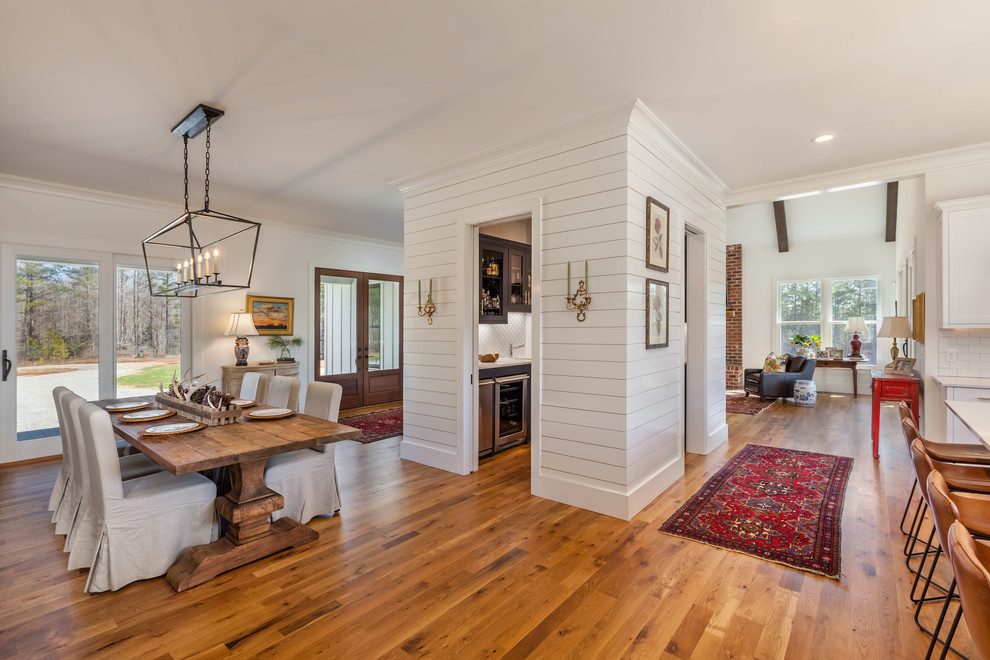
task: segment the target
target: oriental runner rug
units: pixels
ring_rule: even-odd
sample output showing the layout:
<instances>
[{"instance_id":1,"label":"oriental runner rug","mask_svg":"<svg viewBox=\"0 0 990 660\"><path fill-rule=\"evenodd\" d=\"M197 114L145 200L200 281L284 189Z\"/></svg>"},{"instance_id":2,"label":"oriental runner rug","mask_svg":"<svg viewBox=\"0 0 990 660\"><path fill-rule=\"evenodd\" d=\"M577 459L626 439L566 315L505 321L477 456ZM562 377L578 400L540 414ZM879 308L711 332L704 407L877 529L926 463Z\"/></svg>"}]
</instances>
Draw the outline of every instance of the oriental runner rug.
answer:
<instances>
[{"instance_id":1,"label":"oriental runner rug","mask_svg":"<svg viewBox=\"0 0 990 660\"><path fill-rule=\"evenodd\" d=\"M738 453L672 516L658 529L663 532L840 580L841 516L846 486L853 458L749 444Z\"/></svg>"},{"instance_id":2,"label":"oriental runner rug","mask_svg":"<svg viewBox=\"0 0 990 660\"><path fill-rule=\"evenodd\" d=\"M760 401L760 397L751 395L747 398L744 390L726 390L726 412L753 415L758 415L771 406L776 403L777 399L770 399L766 401Z\"/></svg>"},{"instance_id":3,"label":"oriental runner rug","mask_svg":"<svg viewBox=\"0 0 990 660\"><path fill-rule=\"evenodd\" d=\"M339 423L361 429L365 435L354 440L363 444L368 444L376 441L401 435L403 431L403 412L401 407L362 415L340 418Z\"/></svg>"}]
</instances>

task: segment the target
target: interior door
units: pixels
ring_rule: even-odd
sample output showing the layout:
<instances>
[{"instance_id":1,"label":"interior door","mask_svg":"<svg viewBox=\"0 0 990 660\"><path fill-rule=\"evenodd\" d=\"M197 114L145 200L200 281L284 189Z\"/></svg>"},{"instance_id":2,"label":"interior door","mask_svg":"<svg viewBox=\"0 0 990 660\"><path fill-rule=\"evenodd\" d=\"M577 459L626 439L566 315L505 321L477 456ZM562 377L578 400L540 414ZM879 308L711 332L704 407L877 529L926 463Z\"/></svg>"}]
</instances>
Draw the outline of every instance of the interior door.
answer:
<instances>
[{"instance_id":1,"label":"interior door","mask_svg":"<svg viewBox=\"0 0 990 660\"><path fill-rule=\"evenodd\" d=\"M339 383L343 389L341 409L402 400L402 321L401 312L402 282L400 277L351 271L316 268L316 307L315 350L316 380Z\"/></svg>"}]
</instances>

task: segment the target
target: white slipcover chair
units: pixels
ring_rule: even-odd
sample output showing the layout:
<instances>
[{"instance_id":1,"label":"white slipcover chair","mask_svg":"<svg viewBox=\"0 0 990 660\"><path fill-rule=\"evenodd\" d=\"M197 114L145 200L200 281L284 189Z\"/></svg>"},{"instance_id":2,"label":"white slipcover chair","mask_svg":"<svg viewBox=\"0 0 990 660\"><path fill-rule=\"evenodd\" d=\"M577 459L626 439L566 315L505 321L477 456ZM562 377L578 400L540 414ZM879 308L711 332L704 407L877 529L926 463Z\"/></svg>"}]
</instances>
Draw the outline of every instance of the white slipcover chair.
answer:
<instances>
[{"instance_id":1,"label":"white slipcover chair","mask_svg":"<svg viewBox=\"0 0 990 660\"><path fill-rule=\"evenodd\" d=\"M283 517L288 517L304 524L317 515L332 515L340 509L340 499L334 460L335 452L334 443L323 446L275 455L270 458L265 471L266 486L284 496L285 506L271 515L273 521ZM304 414L337 422L342 394L342 388L339 384L315 381L308 383Z\"/></svg>"},{"instance_id":2,"label":"white slipcover chair","mask_svg":"<svg viewBox=\"0 0 990 660\"><path fill-rule=\"evenodd\" d=\"M286 408L294 410L298 410L298 398L300 387L300 382L298 378L287 376L275 376L272 381L268 396L267 405L277 408Z\"/></svg>"},{"instance_id":3,"label":"white slipcover chair","mask_svg":"<svg viewBox=\"0 0 990 660\"><path fill-rule=\"evenodd\" d=\"M88 464L91 452L84 443L80 423L79 410L86 402L84 398L69 391L62 397L63 415L67 422L71 454L73 458L73 471L70 483L71 491L72 517L68 525L63 551L69 553L68 566L69 570L88 568L97 536L91 510L91 491ZM122 479L128 480L161 472L161 467L142 454L118 456L117 461ZM103 439L108 451L116 455L115 446L111 444L113 435Z\"/></svg>"},{"instance_id":4,"label":"white slipcover chair","mask_svg":"<svg viewBox=\"0 0 990 660\"><path fill-rule=\"evenodd\" d=\"M249 372L244 374L240 390L238 397L242 399L251 400L262 404L266 402L259 399L259 393L263 393L267 384L268 378L267 374L263 374L258 372Z\"/></svg>"},{"instance_id":5,"label":"white slipcover chair","mask_svg":"<svg viewBox=\"0 0 990 660\"><path fill-rule=\"evenodd\" d=\"M88 505L88 477L84 463L85 457L78 446L80 439L77 412L79 406L86 400L65 387L59 387L52 391L59 421L63 447L63 464L68 463L69 475L63 495L53 515L56 534L66 535L64 551L70 552L74 528L79 524ZM123 478L128 479L153 473L162 469L144 455L134 454L119 457Z\"/></svg>"},{"instance_id":6,"label":"white slipcover chair","mask_svg":"<svg viewBox=\"0 0 990 660\"><path fill-rule=\"evenodd\" d=\"M215 510L216 488L213 482L198 473L177 476L164 472L126 481L121 480L119 462L110 448L113 431L108 413L94 404L84 403L79 410L83 443L91 453L88 463L91 493L91 511L99 533L85 589L88 593L116 590L134 581L163 575L188 548L216 540L219 530Z\"/></svg>"}]
</instances>

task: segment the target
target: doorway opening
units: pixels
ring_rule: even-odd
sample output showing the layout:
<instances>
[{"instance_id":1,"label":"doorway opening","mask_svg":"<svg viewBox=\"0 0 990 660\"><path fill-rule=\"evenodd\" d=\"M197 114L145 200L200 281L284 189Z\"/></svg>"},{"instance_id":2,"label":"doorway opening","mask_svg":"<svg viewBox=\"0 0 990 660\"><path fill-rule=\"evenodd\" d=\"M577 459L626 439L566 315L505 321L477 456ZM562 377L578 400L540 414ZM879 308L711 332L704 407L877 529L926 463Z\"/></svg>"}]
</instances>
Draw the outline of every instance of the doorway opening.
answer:
<instances>
[{"instance_id":1,"label":"doorway opening","mask_svg":"<svg viewBox=\"0 0 990 660\"><path fill-rule=\"evenodd\" d=\"M707 446L706 385L705 378L707 370L706 358L708 343L707 305L706 236L702 231L685 223L683 250L684 268L683 307L684 329L684 448L686 452L707 454L709 450Z\"/></svg>"}]
</instances>

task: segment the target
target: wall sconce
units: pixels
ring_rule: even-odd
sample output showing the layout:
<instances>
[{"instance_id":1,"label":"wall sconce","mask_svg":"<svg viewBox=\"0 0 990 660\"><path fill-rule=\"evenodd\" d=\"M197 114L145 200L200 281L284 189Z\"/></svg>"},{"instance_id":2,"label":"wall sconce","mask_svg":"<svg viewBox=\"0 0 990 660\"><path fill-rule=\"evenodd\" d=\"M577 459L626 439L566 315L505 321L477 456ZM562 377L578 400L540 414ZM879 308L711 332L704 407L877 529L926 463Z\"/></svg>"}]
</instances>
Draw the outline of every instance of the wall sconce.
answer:
<instances>
[{"instance_id":1,"label":"wall sconce","mask_svg":"<svg viewBox=\"0 0 990 660\"><path fill-rule=\"evenodd\" d=\"M427 300L424 306L422 302L422 287L421 280L418 281L418 316L426 316L428 325L432 325L433 320L432 316L437 310L432 298L432 277L429 281L429 286Z\"/></svg>"},{"instance_id":2,"label":"wall sconce","mask_svg":"<svg viewBox=\"0 0 990 660\"><path fill-rule=\"evenodd\" d=\"M577 320L582 323L586 317L586 310L590 307L591 299L588 290L589 279L588 274L588 263L586 259L584 279L579 280L578 287L575 293L571 295L571 262L568 260L567 292L566 299L566 308L569 310L577 309Z\"/></svg>"}]
</instances>

